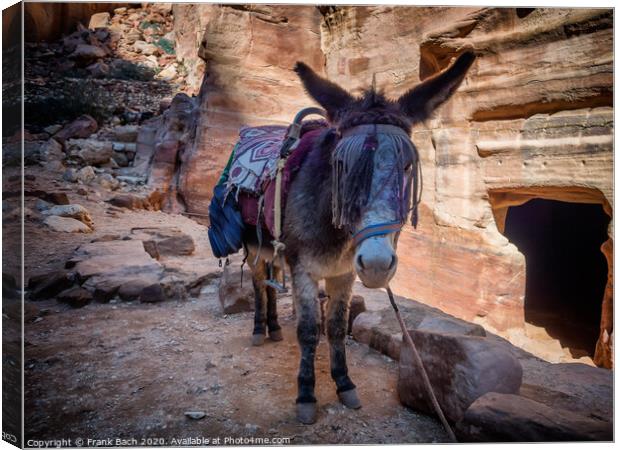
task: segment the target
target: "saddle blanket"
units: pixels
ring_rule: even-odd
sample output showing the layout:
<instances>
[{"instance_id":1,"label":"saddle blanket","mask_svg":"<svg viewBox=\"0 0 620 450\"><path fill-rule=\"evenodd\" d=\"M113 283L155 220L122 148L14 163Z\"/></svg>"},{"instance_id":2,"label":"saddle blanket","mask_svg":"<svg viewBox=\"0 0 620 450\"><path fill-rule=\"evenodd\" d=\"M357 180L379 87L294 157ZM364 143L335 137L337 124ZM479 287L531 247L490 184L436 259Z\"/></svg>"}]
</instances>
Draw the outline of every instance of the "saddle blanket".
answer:
<instances>
[{"instance_id":1,"label":"saddle blanket","mask_svg":"<svg viewBox=\"0 0 620 450\"><path fill-rule=\"evenodd\" d=\"M287 130L286 126L262 126L258 127L245 127L240 130L240 137L235 149L234 159L229 170L227 185L228 189L237 189L242 192L246 192L257 195L261 193L264 182L275 177L276 167L280 152Z\"/></svg>"},{"instance_id":2,"label":"saddle blanket","mask_svg":"<svg viewBox=\"0 0 620 450\"><path fill-rule=\"evenodd\" d=\"M264 152L270 155L270 160L264 163L264 172L255 178L258 182L258 191L244 188L239 191L238 200L244 224L255 226L260 223L261 227L266 229L273 237L274 231L275 173L282 141L275 146L277 152L267 149L268 146L258 147L263 148ZM282 195L282 217L284 217L286 201L290 185L320 133L324 130L326 123L322 121L316 121L320 122L314 126L309 125L302 128L301 137L297 147L288 158L283 170L281 187ZM259 196L263 194L263 203L262 218L259 223ZM234 162L231 168L231 176L234 169ZM269 133L270 140L275 134ZM284 127L284 133L288 130ZM267 236L265 240L271 240ZM270 127L272 130L277 127ZM246 176L245 180L250 179Z\"/></svg>"}]
</instances>

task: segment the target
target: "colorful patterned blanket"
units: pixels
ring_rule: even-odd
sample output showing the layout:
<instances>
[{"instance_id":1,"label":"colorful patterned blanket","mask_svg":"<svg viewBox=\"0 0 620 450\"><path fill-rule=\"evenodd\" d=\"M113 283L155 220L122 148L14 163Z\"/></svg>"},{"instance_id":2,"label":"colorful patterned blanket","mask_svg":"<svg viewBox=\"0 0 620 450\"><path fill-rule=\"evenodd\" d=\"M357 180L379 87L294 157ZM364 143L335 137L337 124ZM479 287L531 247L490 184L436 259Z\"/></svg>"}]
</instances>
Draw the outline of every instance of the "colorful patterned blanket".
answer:
<instances>
[{"instance_id":1,"label":"colorful patterned blanket","mask_svg":"<svg viewBox=\"0 0 620 450\"><path fill-rule=\"evenodd\" d=\"M245 127L241 129L239 142L235 148L235 155L229 170L229 176L227 182L228 189L235 189L259 196L263 191L262 187L265 182L275 177L277 163L281 147L288 128L284 126L261 126L259 127Z\"/></svg>"}]
</instances>

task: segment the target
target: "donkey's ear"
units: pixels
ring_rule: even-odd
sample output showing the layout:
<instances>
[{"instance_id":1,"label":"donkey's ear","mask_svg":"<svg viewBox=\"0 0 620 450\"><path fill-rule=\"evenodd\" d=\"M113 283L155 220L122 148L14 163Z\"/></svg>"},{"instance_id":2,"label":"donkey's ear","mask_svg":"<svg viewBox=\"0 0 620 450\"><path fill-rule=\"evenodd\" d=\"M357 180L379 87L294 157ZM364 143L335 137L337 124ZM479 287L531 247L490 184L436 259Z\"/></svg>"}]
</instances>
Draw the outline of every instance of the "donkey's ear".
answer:
<instances>
[{"instance_id":1,"label":"donkey's ear","mask_svg":"<svg viewBox=\"0 0 620 450\"><path fill-rule=\"evenodd\" d=\"M319 76L308 66L302 62L297 62L294 69L301 80L307 93L319 104L325 109L328 114L329 119L333 120L337 115L338 111L347 106L354 99L349 93L336 84Z\"/></svg>"},{"instance_id":2,"label":"donkey's ear","mask_svg":"<svg viewBox=\"0 0 620 450\"><path fill-rule=\"evenodd\" d=\"M470 67L475 59L475 54L471 51L467 51L460 55L457 59L449 68L426 80L414 87L399 98L398 103L402 111L415 123L423 121L429 118L435 110L439 106L451 97L461 83Z\"/></svg>"}]
</instances>

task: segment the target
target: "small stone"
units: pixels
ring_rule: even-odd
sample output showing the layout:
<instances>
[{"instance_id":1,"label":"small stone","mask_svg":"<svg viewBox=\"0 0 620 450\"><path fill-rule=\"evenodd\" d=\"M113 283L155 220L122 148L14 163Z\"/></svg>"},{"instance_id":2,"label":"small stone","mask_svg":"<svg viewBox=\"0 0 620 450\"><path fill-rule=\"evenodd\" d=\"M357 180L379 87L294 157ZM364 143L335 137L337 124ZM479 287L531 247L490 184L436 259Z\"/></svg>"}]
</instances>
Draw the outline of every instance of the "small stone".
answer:
<instances>
[{"instance_id":1,"label":"small stone","mask_svg":"<svg viewBox=\"0 0 620 450\"><path fill-rule=\"evenodd\" d=\"M113 129L112 132L116 141L131 143L136 142L139 130L139 127L136 125L125 125L123 126L118 126Z\"/></svg>"},{"instance_id":2,"label":"small stone","mask_svg":"<svg viewBox=\"0 0 620 450\"><path fill-rule=\"evenodd\" d=\"M67 217L75 219L80 221L85 224L90 228L94 228L94 223L90 214L86 208L81 205L77 204L72 204L68 205L56 205L42 212L44 215L53 216Z\"/></svg>"},{"instance_id":3,"label":"small stone","mask_svg":"<svg viewBox=\"0 0 620 450\"><path fill-rule=\"evenodd\" d=\"M91 293L87 290L77 286L69 289L65 290L58 294L57 299L60 302L69 304L71 307L76 308L84 307L92 301L93 297Z\"/></svg>"},{"instance_id":4,"label":"small stone","mask_svg":"<svg viewBox=\"0 0 620 450\"><path fill-rule=\"evenodd\" d=\"M165 81L170 81L174 79L177 75L177 71L175 65L171 65L160 71L156 76L156 78Z\"/></svg>"},{"instance_id":5,"label":"small stone","mask_svg":"<svg viewBox=\"0 0 620 450\"><path fill-rule=\"evenodd\" d=\"M117 15L122 15L126 13L127 12L127 8L125 7L121 7L113 10L114 14Z\"/></svg>"},{"instance_id":6,"label":"small stone","mask_svg":"<svg viewBox=\"0 0 620 450\"><path fill-rule=\"evenodd\" d=\"M114 154L112 143L95 139L71 139L66 143L67 152L71 157L76 158L82 161L82 163L95 166L107 163Z\"/></svg>"},{"instance_id":7,"label":"small stone","mask_svg":"<svg viewBox=\"0 0 620 450\"><path fill-rule=\"evenodd\" d=\"M44 128L44 131L49 134L52 135L53 135L62 129L62 125L58 124L54 124L56 125L51 125Z\"/></svg>"},{"instance_id":8,"label":"small stone","mask_svg":"<svg viewBox=\"0 0 620 450\"><path fill-rule=\"evenodd\" d=\"M193 420L198 420L202 419L206 417L206 413L202 411L187 411L183 414L185 414L185 416Z\"/></svg>"},{"instance_id":9,"label":"small stone","mask_svg":"<svg viewBox=\"0 0 620 450\"><path fill-rule=\"evenodd\" d=\"M68 57L75 60L82 62L83 64L87 64L96 60L103 58L107 55L107 51L100 47L94 45L84 44L79 44L74 51Z\"/></svg>"},{"instance_id":10,"label":"small stone","mask_svg":"<svg viewBox=\"0 0 620 450\"><path fill-rule=\"evenodd\" d=\"M96 176L94 169L90 166L86 166L81 169L77 172L77 180L85 184L88 184L95 180Z\"/></svg>"},{"instance_id":11,"label":"small stone","mask_svg":"<svg viewBox=\"0 0 620 450\"><path fill-rule=\"evenodd\" d=\"M125 167L129 166L129 159L127 156L124 152L116 152L113 157L112 160L120 167Z\"/></svg>"},{"instance_id":12,"label":"small stone","mask_svg":"<svg viewBox=\"0 0 620 450\"><path fill-rule=\"evenodd\" d=\"M150 44L144 41L138 40L133 44L133 48L136 53L140 53L146 56L154 55L160 52L159 48L153 44Z\"/></svg>"},{"instance_id":13,"label":"small stone","mask_svg":"<svg viewBox=\"0 0 620 450\"><path fill-rule=\"evenodd\" d=\"M71 182L77 182L78 180L78 172L79 171L74 168L67 168L63 175L63 179L66 181Z\"/></svg>"},{"instance_id":14,"label":"small stone","mask_svg":"<svg viewBox=\"0 0 620 450\"><path fill-rule=\"evenodd\" d=\"M110 75L110 66L105 63L101 61L92 64L85 68L88 70L92 77L97 78L102 78L106 77Z\"/></svg>"},{"instance_id":15,"label":"small stone","mask_svg":"<svg viewBox=\"0 0 620 450\"><path fill-rule=\"evenodd\" d=\"M53 206L54 205L42 199L37 199L35 203L35 208L39 211L43 211L47 210Z\"/></svg>"},{"instance_id":16,"label":"small stone","mask_svg":"<svg viewBox=\"0 0 620 450\"><path fill-rule=\"evenodd\" d=\"M49 216L44 220L44 224L50 227L53 231L75 233L79 232L82 233L87 233L92 232L92 229L83 223L75 219L57 216Z\"/></svg>"},{"instance_id":17,"label":"small stone","mask_svg":"<svg viewBox=\"0 0 620 450\"><path fill-rule=\"evenodd\" d=\"M110 14L107 12L101 12L92 15L89 22L88 29L94 30L97 28L104 28L108 27L110 19Z\"/></svg>"},{"instance_id":18,"label":"small stone","mask_svg":"<svg viewBox=\"0 0 620 450\"><path fill-rule=\"evenodd\" d=\"M115 190L119 188L120 184L120 182L110 174L106 173L105 173L98 176L98 181L100 185L101 186L106 189L111 190Z\"/></svg>"}]
</instances>

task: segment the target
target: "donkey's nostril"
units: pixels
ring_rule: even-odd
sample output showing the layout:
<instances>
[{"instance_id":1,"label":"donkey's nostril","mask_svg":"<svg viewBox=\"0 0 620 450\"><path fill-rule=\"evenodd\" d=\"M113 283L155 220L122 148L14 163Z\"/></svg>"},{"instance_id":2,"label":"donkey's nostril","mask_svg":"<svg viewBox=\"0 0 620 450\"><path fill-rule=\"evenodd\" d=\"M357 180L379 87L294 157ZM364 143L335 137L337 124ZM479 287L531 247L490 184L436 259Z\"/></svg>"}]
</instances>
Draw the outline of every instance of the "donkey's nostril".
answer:
<instances>
[{"instance_id":1,"label":"donkey's nostril","mask_svg":"<svg viewBox=\"0 0 620 450\"><path fill-rule=\"evenodd\" d=\"M363 263L363 259L361 253L357 258L357 262L358 264L361 269L365 269L365 267Z\"/></svg>"},{"instance_id":2,"label":"donkey's nostril","mask_svg":"<svg viewBox=\"0 0 620 450\"><path fill-rule=\"evenodd\" d=\"M388 269L389 270L393 269L396 263L396 256L394 255L392 255L390 265Z\"/></svg>"}]
</instances>

